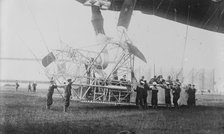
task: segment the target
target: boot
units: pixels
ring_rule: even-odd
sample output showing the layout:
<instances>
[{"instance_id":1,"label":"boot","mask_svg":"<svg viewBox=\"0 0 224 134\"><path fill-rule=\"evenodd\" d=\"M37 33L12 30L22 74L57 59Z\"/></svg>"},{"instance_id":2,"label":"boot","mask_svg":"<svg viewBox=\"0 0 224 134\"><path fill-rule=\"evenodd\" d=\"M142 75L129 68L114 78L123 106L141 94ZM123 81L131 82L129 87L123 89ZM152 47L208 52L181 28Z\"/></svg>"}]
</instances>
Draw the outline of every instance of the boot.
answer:
<instances>
[{"instance_id":1,"label":"boot","mask_svg":"<svg viewBox=\"0 0 224 134\"><path fill-rule=\"evenodd\" d=\"M67 107L65 105L63 111L66 112L67 112Z\"/></svg>"},{"instance_id":2,"label":"boot","mask_svg":"<svg viewBox=\"0 0 224 134\"><path fill-rule=\"evenodd\" d=\"M49 110L50 110L50 106L46 106L46 109Z\"/></svg>"}]
</instances>

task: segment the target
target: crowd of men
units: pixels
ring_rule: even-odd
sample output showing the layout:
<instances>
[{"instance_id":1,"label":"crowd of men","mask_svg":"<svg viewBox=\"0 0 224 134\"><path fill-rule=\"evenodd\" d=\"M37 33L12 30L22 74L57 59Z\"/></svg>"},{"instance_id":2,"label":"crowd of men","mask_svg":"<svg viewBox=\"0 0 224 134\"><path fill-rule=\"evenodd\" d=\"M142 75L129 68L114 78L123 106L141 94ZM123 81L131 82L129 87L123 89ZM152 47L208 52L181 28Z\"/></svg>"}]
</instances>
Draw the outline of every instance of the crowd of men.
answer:
<instances>
[{"instance_id":1,"label":"crowd of men","mask_svg":"<svg viewBox=\"0 0 224 134\"><path fill-rule=\"evenodd\" d=\"M168 80L163 79L162 75L161 75L157 77L155 76L148 82L144 79L144 75L140 80L135 91L136 93L136 104L139 108L140 109L147 109L148 107L147 103L148 91L151 90L152 94L151 98L151 102L152 108L157 108L158 106L158 93L159 93L161 89L165 90L165 101L166 107L171 108L172 106L172 101L173 103L175 108L179 107L178 105L178 101L180 97L181 89L181 83L177 78L174 82L169 75L167 79ZM71 91L72 87L72 79L68 79L64 89L64 97L63 95L64 101L64 112L67 112L67 110L70 104ZM53 103L53 98L54 89L57 89L57 85L55 83L53 79L50 82L50 84L47 95L47 109L51 109L50 108ZM188 98L187 104L190 106L195 106L195 96L196 90L194 85L189 84L186 91L189 97ZM126 81L126 76L125 74L121 80L122 81ZM172 93L173 99L171 102L171 95Z\"/></svg>"},{"instance_id":2,"label":"crowd of men","mask_svg":"<svg viewBox=\"0 0 224 134\"><path fill-rule=\"evenodd\" d=\"M172 101L173 103L175 108L179 107L178 105L178 101L180 97L181 89L181 83L178 78L174 81L172 80L170 76L168 76L167 80L163 79L163 76L161 75L157 76L159 77L154 76L147 84L147 82L144 78L144 76L140 79L139 84L135 90L137 94L136 97L136 104L139 108L140 109L146 109L147 107L147 102L148 90L151 90L152 94L151 98L151 102L152 108L157 108L158 104L158 96L159 88L161 91L161 89L165 90L165 101L166 107L172 108L171 99L171 94L173 95L173 99ZM195 100L195 94L196 92L195 85L193 85L189 84L187 87L186 92L188 95L187 105L190 106L194 106L196 105Z\"/></svg>"}]
</instances>

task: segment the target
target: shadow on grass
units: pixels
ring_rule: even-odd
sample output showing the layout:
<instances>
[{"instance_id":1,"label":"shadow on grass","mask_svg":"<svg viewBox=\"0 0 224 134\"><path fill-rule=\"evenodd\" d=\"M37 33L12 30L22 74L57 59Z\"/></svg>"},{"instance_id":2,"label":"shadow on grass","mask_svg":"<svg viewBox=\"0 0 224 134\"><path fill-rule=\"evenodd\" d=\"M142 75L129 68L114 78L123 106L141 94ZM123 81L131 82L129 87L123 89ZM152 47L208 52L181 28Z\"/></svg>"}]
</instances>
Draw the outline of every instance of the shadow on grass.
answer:
<instances>
[{"instance_id":1,"label":"shadow on grass","mask_svg":"<svg viewBox=\"0 0 224 134\"><path fill-rule=\"evenodd\" d=\"M71 106L72 110L73 108L77 108L81 110L102 110L106 111L117 110L139 110L139 108L138 107L133 105L129 106L118 106L112 105L90 104L84 104L80 103L76 106ZM200 106L195 106L191 107L187 106L181 106L178 108L173 108L175 107L169 108L164 107L166 106L158 106L158 108L156 109L154 109L150 106L148 106L146 110L189 110L198 111L213 110L224 111L224 105L223 107L219 106L206 106L198 105Z\"/></svg>"},{"instance_id":2,"label":"shadow on grass","mask_svg":"<svg viewBox=\"0 0 224 134\"><path fill-rule=\"evenodd\" d=\"M102 124L100 120L96 120L92 121L85 121L67 122L47 123L46 122L44 123L34 124L26 123L19 125L13 125L9 123L4 123L4 124L0 126L0 132L4 134L46 134L44 133L49 134L113 134L118 132L122 130L123 127L117 124L103 123Z\"/></svg>"}]
</instances>

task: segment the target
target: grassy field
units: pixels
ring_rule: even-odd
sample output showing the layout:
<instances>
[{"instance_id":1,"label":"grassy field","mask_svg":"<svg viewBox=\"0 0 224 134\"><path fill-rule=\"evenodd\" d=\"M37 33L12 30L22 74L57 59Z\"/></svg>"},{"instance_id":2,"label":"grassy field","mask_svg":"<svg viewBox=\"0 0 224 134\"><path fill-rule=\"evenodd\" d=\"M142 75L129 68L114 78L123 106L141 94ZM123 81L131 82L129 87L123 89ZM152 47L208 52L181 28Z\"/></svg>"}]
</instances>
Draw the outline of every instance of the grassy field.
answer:
<instances>
[{"instance_id":1,"label":"grassy field","mask_svg":"<svg viewBox=\"0 0 224 134\"><path fill-rule=\"evenodd\" d=\"M51 110L45 110L46 98L41 94L44 92L36 93L27 93L25 90L16 92L13 88L7 90L0 90L0 133L13 134L37 134L41 133L64 134L115 134L123 130L127 130L137 134L177 134L184 133L189 134L193 133L202 134L224 134L224 96L218 95L204 95L197 96L199 106L190 108L184 107L177 109L168 109L161 107L155 110L150 108L147 110L139 110L134 106L120 106L97 104L88 104L72 102L68 113L63 113L63 100L55 97L53 106Z\"/></svg>"}]
</instances>

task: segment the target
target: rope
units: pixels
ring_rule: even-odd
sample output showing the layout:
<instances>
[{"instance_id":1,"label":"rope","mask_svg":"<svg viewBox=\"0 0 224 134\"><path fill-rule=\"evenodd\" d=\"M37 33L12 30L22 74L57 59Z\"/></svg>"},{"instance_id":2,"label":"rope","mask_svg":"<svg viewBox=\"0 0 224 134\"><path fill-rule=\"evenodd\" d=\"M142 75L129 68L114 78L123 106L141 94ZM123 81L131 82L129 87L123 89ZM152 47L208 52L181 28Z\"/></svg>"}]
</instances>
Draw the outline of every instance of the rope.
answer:
<instances>
[{"instance_id":1,"label":"rope","mask_svg":"<svg viewBox=\"0 0 224 134\"><path fill-rule=\"evenodd\" d=\"M190 5L188 5L188 10L187 23L186 31L185 35L184 48L181 62L181 69L179 73L182 73L183 75L183 73L184 59L186 50L188 35L189 27L189 23L190 9ZM182 79L184 79L183 76Z\"/></svg>"},{"instance_id":2,"label":"rope","mask_svg":"<svg viewBox=\"0 0 224 134\"><path fill-rule=\"evenodd\" d=\"M160 0L160 2L155 11L155 15L157 11L159 9L161 5L164 1L165 0Z\"/></svg>"},{"instance_id":3,"label":"rope","mask_svg":"<svg viewBox=\"0 0 224 134\"><path fill-rule=\"evenodd\" d=\"M56 21L57 23L57 31L59 42L61 48L63 48L63 43L59 30L59 26L58 21Z\"/></svg>"},{"instance_id":4,"label":"rope","mask_svg":"<svg viewBox=\"0 0 224 134\"><path fill-rule=\"evenodd\" d=\"M40 62L39 61L39 60L32 50L31 50L29 46L28 48L28 46L22 37L18 35L20 34L17 33L15 34L20 38L18 39L22 39L20 40L24 43L22 43L30 52L34 57L35 59L38 63L38 64L42 66Z\"/></svg>"},{"instance_id":5,"label":"rope","mask_svg":"<svg viewBox=\"0 0 224 134\"><path fill-rule=\"evenodd\" d=\"M37 27L37 29L41 37L42 42L43 40L44 45L48 52L50 52L47 45L42 32L41 31L36 19L35 16L34 16L32 11L30 7L29 6L28 1L26 0L27 9L28 9L31 15L34 20L35 23Z\"/></svg>"},{"instance_id":6,"label":"rope","mask_svg":"<svg viewBox=\"0 0 224 134\"><path fill-rule=\"evenodd\" d=\"M202 27L202 28L206 28L205 27L215 14L218 12L219 8L217 8L207 20Z\"/></svg>"},{"instance_id":7,"label":"rope","mask_svg":"<svg viewBox=\"0 0 224 134\"><path fill-rule=\"evenodd\" d=\"M174 1L170 0L169 3L166 13L166 17L167 17L170 7L173 2Z\"/></svg>"},{"instance_id":8,"label":"rope","mask_svg":"<svg viewBox=\"0 0 224 134\"><path fill-rule=\"evenodd\" d=\"M217 26L218 24L217 29L216 31L219 31L220 25L222 18L223 12L224 14L224 8L220 13L218 21L218 22Z\"/></svg>"}]
</instances>

